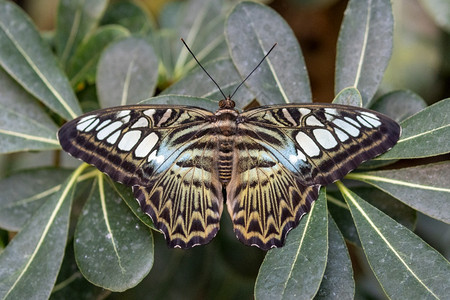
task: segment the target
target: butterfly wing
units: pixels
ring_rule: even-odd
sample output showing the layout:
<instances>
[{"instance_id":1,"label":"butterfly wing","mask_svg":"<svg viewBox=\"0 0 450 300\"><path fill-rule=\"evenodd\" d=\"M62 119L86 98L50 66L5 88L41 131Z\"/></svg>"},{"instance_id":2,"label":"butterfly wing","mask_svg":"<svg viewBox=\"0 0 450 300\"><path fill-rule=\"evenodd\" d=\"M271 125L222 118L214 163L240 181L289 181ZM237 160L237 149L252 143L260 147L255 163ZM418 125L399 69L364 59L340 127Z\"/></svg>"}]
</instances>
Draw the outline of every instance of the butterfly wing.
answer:
<instances>
[{"instance_id":1,"label":"butterfly wing","mask_svg":"<svg viewBox=\"0 0 450 300\"><path fill-rule=\"evenodd\" d=\"M63 149L72 155L95 166L115 180L133 187L134 193L144 211L151 216L156 227L164 233L169 246L185 248L209 242L218 231L223 199L218 175L216 157L217 145L213 127L209 121L213 113L199 108L179 106L162 106L135 105L104 109L86 114L65 124L57 134Z\"/></svg>"},{"instance_id":2,"label":"butterfly wing","mask_svg":"<svg viewBox=\"0 0 450 300\"><path fill-rule=\"evenodd\" d=\"M318 188L342 178L361 163L386 151L396 143L400 135L400 127L396 122L381 114L369 110L347 106L310 104L298 105L292 104L257 108L241 113L235 145L234 168L231 180L227 187L228 209L233 221L235 231L239 239L246 244L258 246L263 249L282 246L287 233L297 225L302 215L309 211L312 203L318 198Z\"/></svg>"}]
</instances>

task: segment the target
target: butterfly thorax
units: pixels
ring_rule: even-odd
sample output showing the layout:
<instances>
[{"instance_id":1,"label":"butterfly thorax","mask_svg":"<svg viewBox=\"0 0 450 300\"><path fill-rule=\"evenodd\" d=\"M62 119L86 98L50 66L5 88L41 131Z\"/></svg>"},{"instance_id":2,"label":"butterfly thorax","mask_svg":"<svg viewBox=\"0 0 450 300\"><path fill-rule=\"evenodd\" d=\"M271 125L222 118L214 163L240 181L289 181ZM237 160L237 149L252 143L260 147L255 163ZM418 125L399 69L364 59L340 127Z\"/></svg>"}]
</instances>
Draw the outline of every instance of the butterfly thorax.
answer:
<instances>
[{"instance_id":1,"label":"butterfly thorax","mask_svg":"<svg viewBox=\"0 0 450 300\"><path fill-rule=\"evenodd\" d=\"M229 107L227 104L222 107L215 113L214 124L216 126L218 135L217 137L218 145L218 165L219 177L220 181L223 185L227 185L231 178L233 158L234 140L236 134L237 126L237 121L239 114L234 108L234 101L233 106ZM228 99L222 101L232 101Z\"/></svg>"}]
</instances>

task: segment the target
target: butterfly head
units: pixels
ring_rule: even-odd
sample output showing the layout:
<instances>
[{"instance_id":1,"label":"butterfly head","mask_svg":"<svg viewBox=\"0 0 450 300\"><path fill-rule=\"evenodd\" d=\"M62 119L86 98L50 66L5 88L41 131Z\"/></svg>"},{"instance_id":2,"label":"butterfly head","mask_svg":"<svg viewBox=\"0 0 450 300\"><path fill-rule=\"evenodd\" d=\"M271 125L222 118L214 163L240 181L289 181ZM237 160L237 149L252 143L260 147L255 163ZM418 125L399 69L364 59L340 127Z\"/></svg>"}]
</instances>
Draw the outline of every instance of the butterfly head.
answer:
<instances>
[{"instance_id":1,"label":"butterfly head","mask_svg":"<svg viewBox=\"0 0 450 300\"><path fill-rule=\"evenodd\" d=\"M225 98L227 99L223 99L219 101L219 108L222 109L234 109L235 105L235 103L231 98L230 96L229 96Z\"/></svg>"}]
</instances>

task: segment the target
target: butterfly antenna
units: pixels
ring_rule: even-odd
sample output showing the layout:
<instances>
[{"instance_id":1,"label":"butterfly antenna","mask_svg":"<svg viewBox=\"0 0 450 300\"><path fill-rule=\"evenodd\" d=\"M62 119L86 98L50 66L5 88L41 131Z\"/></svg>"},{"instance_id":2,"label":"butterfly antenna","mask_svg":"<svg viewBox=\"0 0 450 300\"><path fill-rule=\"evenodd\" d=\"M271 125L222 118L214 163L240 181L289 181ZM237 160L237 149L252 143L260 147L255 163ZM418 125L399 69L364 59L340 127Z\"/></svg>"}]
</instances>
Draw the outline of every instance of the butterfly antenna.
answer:
<instances>
[{"instance_id":1,"label":"butterfly antenna","mask_svg":"<svg viewBox=\"0 0 450 300\"><path fill-rule=\"evenodd\" d=\"M187 49L193 57L197 63L203 70L207 75L213 82L217 87L223 96L225 100L227 98L223 92L220 87L217 83L212 77L201 64L186 43L182 37L181 40Z\"/></svg>"},{"instance_id":2,"label":"butterfly antenna","mask_svg":"<svg viewBox=\"0 0 450 300\"><path fill-rule=\"evenodd\" d=\"M275 47L277 44L276 42L267 53L261 60L258 64L247 76L236 88L229 98L231 99L237 91L245 82L254 72L262 63Z\"/></svg>"}]
</instances>

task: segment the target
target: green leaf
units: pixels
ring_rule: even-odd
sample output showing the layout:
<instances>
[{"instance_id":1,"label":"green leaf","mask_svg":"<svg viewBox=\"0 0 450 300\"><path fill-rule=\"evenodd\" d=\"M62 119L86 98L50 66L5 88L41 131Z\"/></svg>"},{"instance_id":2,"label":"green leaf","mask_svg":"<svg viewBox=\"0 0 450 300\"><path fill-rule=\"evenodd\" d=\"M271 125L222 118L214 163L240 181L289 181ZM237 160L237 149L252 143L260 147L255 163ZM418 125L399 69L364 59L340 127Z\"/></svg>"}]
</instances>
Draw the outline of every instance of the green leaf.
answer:
<instances>
[{"instance_id":1,"label":"green leaf","mask_svg":"<svg viewBox=\"0 0 450 300\"><path fill-rule=\"evenodd\" d=\"M450 152L450 113L450 97L436 103L428 107L405 120L401 123L402 131L401 137L397 144L389 151L375 159L397 159L416 158L434 156Z\"/></svg>"},{"instance_id":2,"label":"green leaf","mask_svg":"<svg viewBox=\"0 0 450 300\"><path fill-rule=\"evenodd\" d=\"M70 176L61 187L58 193L56 193L41 206L18 234L11 242L0 256L0 299L44 299L48 298L55 282L64 254L68 231L70 211L74 187L78 176L86 165L82 166Z\"/></svg>"},{"instance_id":3,"label":"green leaf","mask_svg":"<svg viewBox=\"0 0 450 300\"><path fill-rule=\"evenodd\" d=\"M102 107L108 107L129 104L134 104L141 100L151 97L154 92L157 80L158 70L158 60L151 45L143 39L134 37L130 37L116 42L110 45L101 55L97 71L97 93Z\"/></svg>"},{"instance_id":4,"label":"green leaf","mask_svg":"<svg viewBox=\"0 0 450 300\"><path fill-rule=\"evenodd\" d=\"M232 59L242 78L246 77L257 65L271 47L277 42L279 43L252 76L245 83L253 93L260 104L264 105L278 103L311 102L312 98L307 71L297 39L289 26L275 11L268 7L257 3L249 2L240 2L233 10L227 19L225 32Z\"/></svg>"},{"instance_id":5,"label":"green leaf","mask_svg":"<svg viewBox=\"0 0 450 300\"><path fill-rule=\"evenodd\" d=\"M19 231L37 210L51 197L58 193L63 183L72 171L55 168L47 168L43 169L38 169L23 171L19 172L4 179L0 180L0 189L2 192L0 195L0 227L12 231Z\"/></svg>"},{"instance_id":6,"label":"green leaf","mask_svg":"<svg viewBox=\"0 0 450 300\"><path fill-rule=\"evenodd\" d=\"M346 241L351 243L357 246L360 246L360 243L358 235L348 207L344 201L345 200L341 200L340 194L328 192L327 196L328 208L329 212L335 221Z\"/></svg>"},{"instance_id":7,"label":"green leaf","mask_svg":"<svg viewBox=\"0 0 450 300\"><path fill-rule=\"evenodd\" d=\"M336 104L349 105L351 106L362 107L362 100L360 92L355 88L352 87L348 87L339 92L331 103Z\"/></svg>"},{"instance_id":8,"label":"green leaf","mask_svg":"<svg viewBox=\"0 0 450 300\"><path fill-rule=\"evenodd\" d=\"M27 91L42 102L51 109L66 119L74 118L81 113L77 100L66 77L60 69L55 59L48 46L42 39L34 26L30 20L16 5L9 1L0 1L0 64L4 69L8 73Z\"/></svg>"},{"instance_id":9,"label":"green leaf","mask_svg":"<svg viewBox=\"0 0 450 300\"><path fill-rule=\"evenodd\" d=\"M137 34L148 34L152 31L154 26L154 22L150 19L148 14L145 12L145 8L140 6L138 2L134 2L124 1L110 5L106 11L101 22L103 24L118 24L126 28L131 32Z\"/></svg>"},{"instance_id":10,"label":"green leaf","mask_svg":"<svg viewBox=\"0 0 450 300\"><path fill-rule=\"evenodd\" d=\"M338 182L337 183L349 206L356 225L363 248L370 265L388 298L393 299L447 299L450 282L450 264L435 250L410 231L369 204Z\"/></svg>"},{"instance_id":11,"label":"green leaf","mask_svg":"<svg viewBox=\"0 0 450 300\"><path fill-rule=\"evenodd\" d=\"M131 210L140 220L143 223L147 226L157 231L156 227L154 225L150 216L143 212L137 200L132 193L132 189L123 185L118 183L113 183L111 180L110 185L114 190L128 206Z\"/></svg>"},{"instance_id":12,"label":"green leaf","mask_svg":"<svg viewBox=\"0 0 450 300\"><path fill-rule=\"evenodd\" d=\"M408 90L402 90L398 91L394 91L386 94L376 100L370 108L374 110L378 111L390 117L395 121L400 122L420 111L424 109L427 105L425 101L418 95Z\"/></svg>"},{"instance_id":13,"label":"green leaf","mask_svg":"<svg viewBox=\"0 0 450 300\"><path fill-rule=\"evenodd\" d=\"M0 67L0 138L2 141L0 144L0 153L7 153L30 150L41 150L60 149L56 136L57 127L44 111L37 101L25 91L10 77Z\"/></svg>"},{"instance_id":14,"label":"green leaf","mask_svg":"<svg viewBox=\"0 0 450 300\"><path fill-rule=\"evenodd\" d=\"M433 18L438 25L448 32L450 32L450 2L446 0L423 0L419 1Z\"/></svg>"},{"instance_id":15,"label":"green leaf","mask_svg":"<svg viewBox=\"0 0 450 300\"><path fill-rule=\"evenodd\" d=\"M91 84L95 83L95 77L98 63L101 53L108 45L114 41L125 37L129 35L129 31L120 26L114 25L102 26L84 43L80 45L71 60L70 64L67 69L67 73L70 79L71 86L75 87L80 83L86 80Z\"/></svg>"},{"instance_id":16,"label":"green leaf","mask_svg":"<svg viewBox=\"0 0 450 300\"><path fill-rule=\"evenodd\" d=\"M450 162L444 162L442 163L425 165L401 169L376 171L370 172L348 174L346 178L363 181L377 187L408 205L421 212L432 217L450 224L450 217L449 213L450 209Z\"/></svg>"},{"instance_id":17,"label":"green leaf","mask_svg":"<svg viewBox=\"0 0 450 300\"><path fill-rule=\"evenodd\" d=\"M332 217L328 215L328 250L327 265L325 271L319 290L314 298L315 300L322 299L340 299L338 300L347 299L354 299L355 289L355 282L354 282L352 265L346 245L342 235Z\"/></svg>"},{"instance_id":18,"label":"green leaf","mask_svg":"<svg viewBox=\"0 0 450 300\"><path fill-rule=\"evenodd\" d=\"M351 0L347 7L338 38L335 77L335 92L337 93L347 87L355 87L360 91L363 101L364 107L368 107L381 81L384 72L388 64L392 52L393 36L393 20L391 4L389 0Z\"/></svg>"},{"instance_id":19,"label":"green leaf","mask_svg":"<svg viewBox=\"0 0 450 300\"><path fill-rule=\"evenodd\" d=\"M123 291L137 285L149 272L153 264L153 238L150 230L139 222L120 197L108 183L104 184L104 175L98 172L97 181L93 186L91 194L83 210L77 225L75 235L75 255L78 266L85 278L94 284L113 291Z\"/></svg>"},{"instance_id":20,"label":"green leaf","mask_svg":"<svg viewBox=\"0 0 450 300\"><path fill-rule=\"evenodd\" d=\"M325 188L322 187L318 200L316 200L310 212L302 220L297 228L291 231L286 240L286 244L282 248L270 250L267 254L260 268L259 272L255 285L255 299L311 299L318 291L325 269L327 256L328 246L326 197Z\"/></svg>"},{"instance_id":21,"label":"green leaf","mask_svg":"<svg viewBox=\"0 0 450 300\"><path fill-rule=\"evenodd\" d=\"M184 95L210 99L216 101L224 98L223 96L211 80L201 68L195 68L180 80L161 93L164 94ZM204 66L205 68L219 85L224 93L227 95L231 94L242 81L240 76L230 58L222 58L208 62ZM242 109L244 105L248 103L254 98L252 94L245 85L239 87L239 91L234 98L236 102L236 107Z\"/></svg>"},{"instance_id":22,"label":"green leaf","mask_svg":"<svg viewBox=\"0 0 450 300\"><path fill-rule=\"evenodd\" d=\"M178 105L184 105L195 106L212 111L218 110L218 100L214 101L209 99L203 98L194 97L178 95L163 95L161 96L154 97L138 102L141 104L155 104Z\"/></svg>"},{"instance_id":23,"label":"green leaf","mask_svg":"<svg viewBox=\"0 0 450 300\"><path fill-rule=\"evenodd\" d=\"M97 26L99 21L105 10L108 3L108 0L91 0L87 1L83 0L60 0L58 9L56 31L54 40L56 48L61 63L65 68L72 56L84 39L94 31Z\"/></svg>"}]
</instances>

